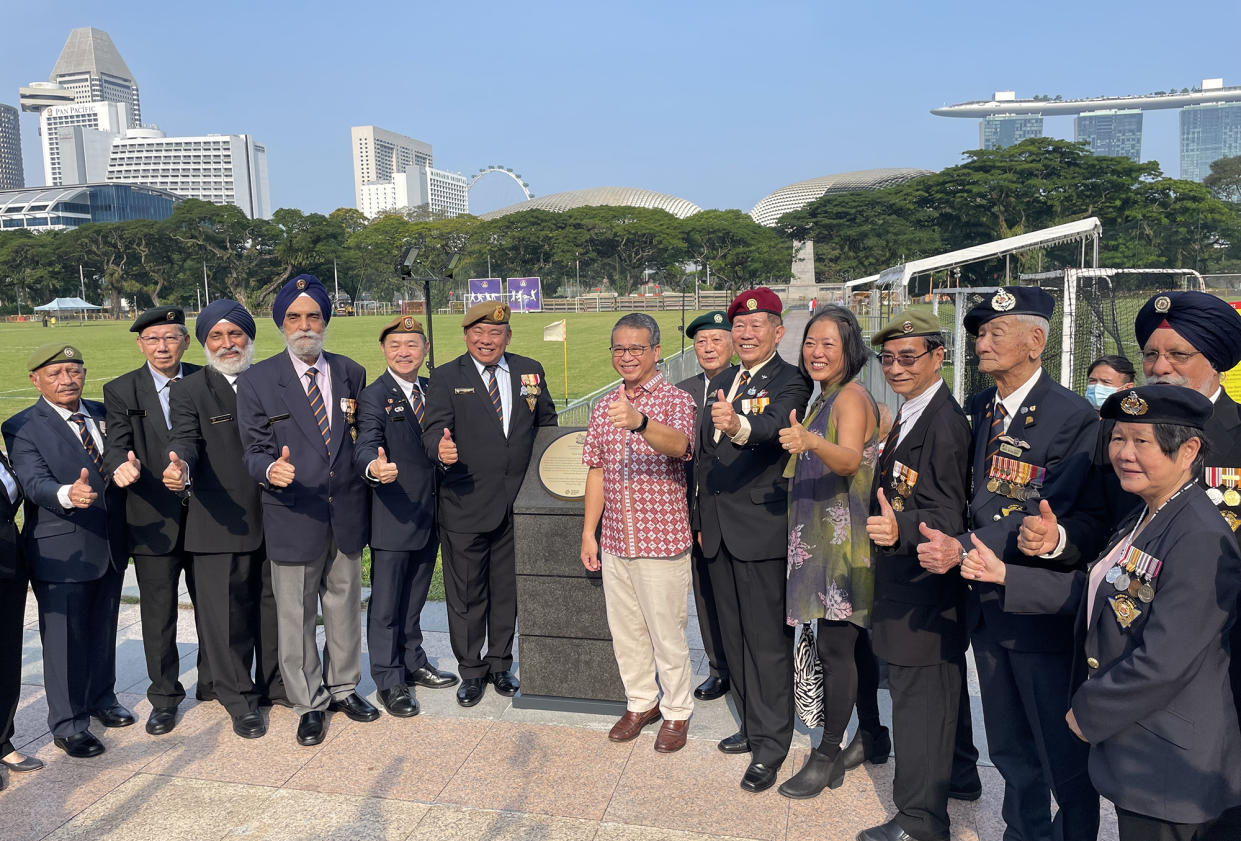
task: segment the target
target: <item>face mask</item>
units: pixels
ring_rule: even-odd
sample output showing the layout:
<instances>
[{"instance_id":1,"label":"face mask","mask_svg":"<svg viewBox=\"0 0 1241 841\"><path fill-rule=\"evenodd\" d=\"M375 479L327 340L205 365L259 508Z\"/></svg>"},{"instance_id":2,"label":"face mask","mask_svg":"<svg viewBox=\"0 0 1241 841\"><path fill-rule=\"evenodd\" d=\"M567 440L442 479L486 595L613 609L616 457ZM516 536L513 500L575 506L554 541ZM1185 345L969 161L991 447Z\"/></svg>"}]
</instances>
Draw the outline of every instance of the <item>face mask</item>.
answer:
<instances>
[{"instance_id":1,"label":"face mask","mask_svg":"<svg viewBox=\"0 0 1241 841\"><path fill-rule=\"evenodd\" d=\"M1109 396L1119 390L1115 387L1102 384L1091 384L1087 386L1085 397L1095 409L1100 409L1103 404Z\"/></svg>"}]
</instances>

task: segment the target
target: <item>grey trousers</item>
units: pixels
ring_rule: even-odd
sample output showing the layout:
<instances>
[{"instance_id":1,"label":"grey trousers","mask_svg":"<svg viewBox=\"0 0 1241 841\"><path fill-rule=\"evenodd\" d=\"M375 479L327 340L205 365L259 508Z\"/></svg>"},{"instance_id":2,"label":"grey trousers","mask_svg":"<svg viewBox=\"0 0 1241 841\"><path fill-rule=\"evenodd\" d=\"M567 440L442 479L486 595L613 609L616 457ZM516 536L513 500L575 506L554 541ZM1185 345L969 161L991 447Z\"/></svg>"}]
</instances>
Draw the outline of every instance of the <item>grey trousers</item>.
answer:
<instances>
[{"instance_id":1,"label":"grey trousers","mask_svg":"<svg viewBox=\"0 0 1241 841\"><path fill-rule=\"evenodd\" d=\"M280 669L288 698L297 714L326 710L331 700L344 698L355 691L361 676L360 569L361 553L339 553L334 540L329 542L323 554L306 565L271 564L272 580L277 612ZM316 622L321 602L326 642L321 661L317 645Z\"/></svg>"}]
</instances>

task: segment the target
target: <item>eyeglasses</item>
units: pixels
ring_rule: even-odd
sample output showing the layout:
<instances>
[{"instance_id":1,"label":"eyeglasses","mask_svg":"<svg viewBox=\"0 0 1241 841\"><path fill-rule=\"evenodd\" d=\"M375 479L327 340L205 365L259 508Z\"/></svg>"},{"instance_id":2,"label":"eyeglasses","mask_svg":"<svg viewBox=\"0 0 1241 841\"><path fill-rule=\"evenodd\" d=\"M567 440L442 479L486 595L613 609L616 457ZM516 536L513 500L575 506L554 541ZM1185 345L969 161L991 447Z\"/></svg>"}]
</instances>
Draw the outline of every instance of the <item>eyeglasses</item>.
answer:
<instances>
[{"instance_id":1,"label":"eyeglasses","mask_svg":"<svg viewBox=\"0 0 1241 841\"><path fill-rule=\"evenodd\" d=\"M916 355L908 354L901 354L899 355L885 352L874 354L882 367L890 367L895 363L905 368L911 367L921 358L929 354L932 351L928 350Z\"/></svg>"},{"instance_id":2,"label":"eyeglasses","mask_svg":"<svg viewBox=\"0 0 1241 841\"><path fill-rule=\"evenodd\" d=\"M1152 365L1156 364L1161 356L1165 358L1173 365L1182 365L1187 363L1194 357L1201 354L1197 351L1190 352L1186 351L1170 351L1166 352L1156 351L1144 351L1141 355L1142 359L1145 364Z\"/></svg>"},{"instance_id":3,"label":"eyeglasses","mask_svg":"<svg viewBox=\"0 0 1241 841\"><path fill-rule=\"evenodd\" d=\"M139 340L149 345L175 345L181 343L183 339L188 337L179 335L170 337L152 336L145 336L139 337Z\"/></svg>"},{"instance_id":4,"label":"eyeglasses","mask_svg":"<svg viewBox=\"0 0 1241 841\"><path fill-rule=\"evenodd\" d=\"M627 355L631 356L636 359L641 358L650 347L648 346L610 346L611 355L615 358L621 358Z\"/></svg>"}]
</instances>

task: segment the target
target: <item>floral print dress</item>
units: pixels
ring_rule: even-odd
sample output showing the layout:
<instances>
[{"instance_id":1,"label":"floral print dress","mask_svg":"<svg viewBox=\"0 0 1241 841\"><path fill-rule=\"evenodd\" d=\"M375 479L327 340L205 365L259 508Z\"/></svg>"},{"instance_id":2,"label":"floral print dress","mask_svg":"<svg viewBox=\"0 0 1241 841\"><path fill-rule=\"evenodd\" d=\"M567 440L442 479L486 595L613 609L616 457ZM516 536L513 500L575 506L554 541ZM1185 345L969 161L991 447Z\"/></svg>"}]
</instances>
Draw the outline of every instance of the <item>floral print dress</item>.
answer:
<instances>
[{"instance_id":1,"label":"floral print dress","mask_svg":"<svg viewBox=\"0 0 1241 841\"><path fill-rule=\"evenodd\" d=\"M816 619L845 620L869 629L875 580L871 563L872 546L866 531L870 495L878 450L878 422L864 446L860 467L853 477L838 476L814 453L802 453L790 459L789 528L786 597L786 622L793 626ZM843 387L836 385L819 396L807 414L804 425L830 442L837 443L837 431L831 408Z\"/></svg>"}]
</instances>

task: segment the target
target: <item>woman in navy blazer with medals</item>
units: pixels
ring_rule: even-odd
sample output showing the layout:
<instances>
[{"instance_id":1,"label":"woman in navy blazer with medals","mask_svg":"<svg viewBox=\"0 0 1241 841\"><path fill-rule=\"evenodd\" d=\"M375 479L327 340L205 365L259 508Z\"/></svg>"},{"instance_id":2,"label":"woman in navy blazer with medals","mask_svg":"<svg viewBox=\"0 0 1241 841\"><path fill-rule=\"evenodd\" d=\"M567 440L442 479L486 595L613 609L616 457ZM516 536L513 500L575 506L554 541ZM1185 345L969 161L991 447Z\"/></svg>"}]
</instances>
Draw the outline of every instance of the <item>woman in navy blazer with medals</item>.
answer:
<instances>
[{"instance_id":1,"label":"woman in navy blazer with medals","mask_svg":"<svg viewBox=\"0 0 1241 841\"><path fill-rule=\"evenodd\" d=\"M1004 610L1023 613L1076 612L1079 655L1074 665L1074 690L1066 717L1071 729L1090 746L1090 776L1098 791L1116 804L1120 839L1199 839L1224 810L1241 802L1241 738L1229 678L1228 632L1234 622L1241 575L1241 553L1227 525L1194 477L1200 470L1205 440L1203 428L1214 408L1208 399L1188 388L1155 384L1115 394L1102 405L1102 418L1117 421L1108 442L1108 455L1124 489L1139 496L1146 504L1124 520L1090 571L1066 575L1035 568L1006 566L978 541L963 563L963 574L970 579L1005 584Z\"/></svg>"}]
</instances>

